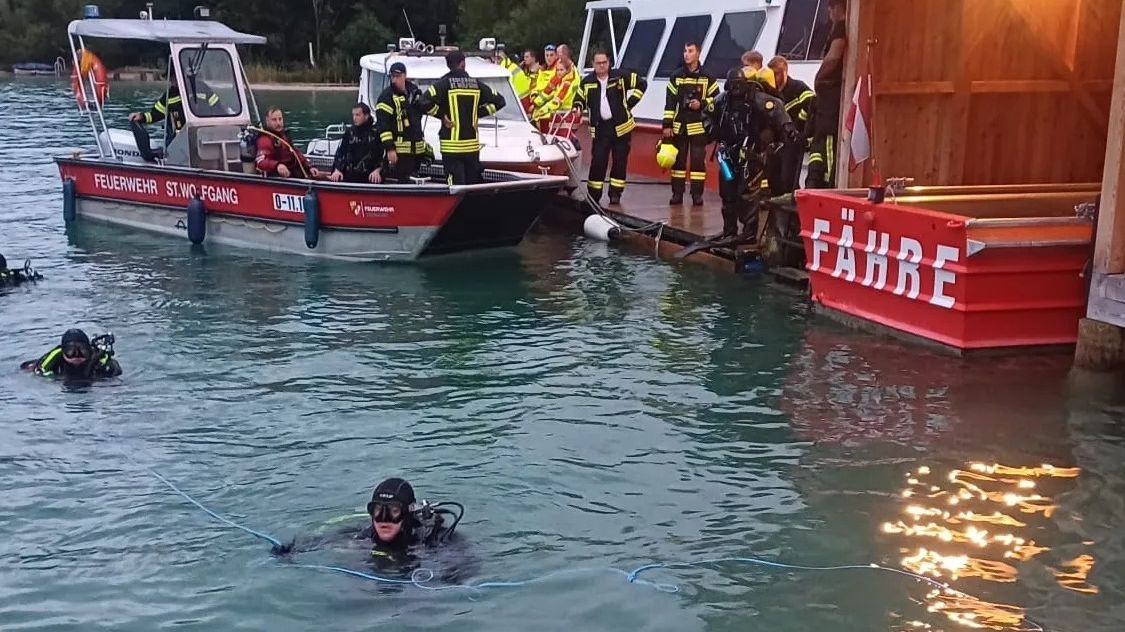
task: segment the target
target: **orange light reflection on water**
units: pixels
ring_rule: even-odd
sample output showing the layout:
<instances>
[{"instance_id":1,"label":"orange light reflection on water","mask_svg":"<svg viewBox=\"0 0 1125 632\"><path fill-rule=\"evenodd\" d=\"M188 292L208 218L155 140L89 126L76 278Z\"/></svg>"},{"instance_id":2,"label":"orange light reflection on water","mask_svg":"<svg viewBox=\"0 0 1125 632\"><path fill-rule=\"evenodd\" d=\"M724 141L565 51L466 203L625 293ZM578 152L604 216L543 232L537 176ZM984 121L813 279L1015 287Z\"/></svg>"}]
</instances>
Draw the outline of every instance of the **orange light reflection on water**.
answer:
<instances>
[{"instance_id":1,"label":"orange light reflection on water","mask_svg":"<svg viewBox=\"0 0 1125 632\"><path fill-rule=\"evenodd\" d=\"M919 540L919 545L902 549L901 568L950 584L948 589L931 591L925 598L928 610L966 628L1017 631L1027 629L1024 609L1014 605L989 602L959 591L951 584L971 578L1000 583L1015 583L1018 579L1017 564L1030 560L1051 549L1030 539L1029 528L1040 527L1058 508L1052 499L1038 488L1042 479L1072 479L1080 476L1079 468L1063 468L1045 464L1035 467L1015 467L996 464L970 463L966 469L955 469L944 476L936 476L928 465L906 474L907 486L900 494L908 502L903 508L903 519L882 523L882 533L911 541ZM1085 554L1052 569L1061 587L1081 593L1097 593L1097 588L1088 583L1088 575L1094 564L1094 557ZM933 625L922 621L907 621L903 630L930 630Z\"/></svg>"}]
</instances>

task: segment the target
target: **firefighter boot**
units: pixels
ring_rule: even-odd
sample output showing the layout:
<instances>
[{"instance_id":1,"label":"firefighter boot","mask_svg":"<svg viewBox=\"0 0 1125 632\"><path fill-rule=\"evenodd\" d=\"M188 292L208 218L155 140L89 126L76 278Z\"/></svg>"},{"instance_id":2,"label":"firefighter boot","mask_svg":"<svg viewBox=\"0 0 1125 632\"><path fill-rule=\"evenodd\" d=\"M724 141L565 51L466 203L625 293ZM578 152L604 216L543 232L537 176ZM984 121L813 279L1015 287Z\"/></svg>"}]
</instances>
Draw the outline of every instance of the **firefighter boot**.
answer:
<instances>
[{"instance_id":1,"label":"firefighter boot","mask_svg":"<svg viewBox=\"0 0 1125 632\"><path fill-rule=\"evenodd\" d=\"M672 196L669 202L670 205L679 205L683 203L685 188L685 180L682 178L678 178L674 176L671 182Z\"/></svg>"},{"instance_id":2,"label":"firefighter boot","mask_svg":"<svg viewBox=\"0 0 1125 632\"><path fill-rule=\"evenodd\" d=\"M703 200L704 182L700 180L693 180L691 183L691 188L692 206L702 206L704 202Z\"/></svg>"},{"instance_id":3,"label":"firefighter boot","mask_svg":"<svg viewBox=\"0 0 1125 632\"><path fill-rule=\"evenodd\" d=\"M725 202L722 206L723 230L718 239L723 239L733 237L738 234L738 226L739 214L737 205Z\"/></svg>"}]
</instances>

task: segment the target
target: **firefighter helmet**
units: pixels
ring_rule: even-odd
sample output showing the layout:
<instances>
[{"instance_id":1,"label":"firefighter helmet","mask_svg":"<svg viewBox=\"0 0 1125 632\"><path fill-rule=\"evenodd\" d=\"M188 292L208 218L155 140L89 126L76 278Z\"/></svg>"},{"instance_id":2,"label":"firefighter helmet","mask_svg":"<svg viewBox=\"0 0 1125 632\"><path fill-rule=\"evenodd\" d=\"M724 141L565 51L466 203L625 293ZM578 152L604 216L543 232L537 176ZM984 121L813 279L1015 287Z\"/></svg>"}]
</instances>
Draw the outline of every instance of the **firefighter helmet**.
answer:
<instances>
[{"instance_id":1,"label":"firefighter helmet","mask_svg":"<svg viewBox=\"0 0 1125 632\"><path fill-rule=\"evenodd\" d=\"M667 143L660 143L658 149L656 160L661 169L667 170L672 168L678 156L678 150L673 144Z\"/></svg>"}]
</instances>

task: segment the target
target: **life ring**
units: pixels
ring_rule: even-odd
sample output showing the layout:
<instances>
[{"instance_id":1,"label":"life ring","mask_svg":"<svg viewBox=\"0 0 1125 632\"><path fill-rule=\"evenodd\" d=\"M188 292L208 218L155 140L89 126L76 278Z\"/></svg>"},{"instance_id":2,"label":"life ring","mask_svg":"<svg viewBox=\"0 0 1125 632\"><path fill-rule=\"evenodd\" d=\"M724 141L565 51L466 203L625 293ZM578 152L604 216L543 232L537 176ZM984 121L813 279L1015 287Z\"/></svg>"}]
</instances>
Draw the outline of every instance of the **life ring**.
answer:
<instances>
[{"instance_id":1,"label":"life ring","mask_svg":"<svg viewBox=\"0 0 1125 632\"><path fill-rule=\"evenodd\" d=\"M88 79L92 72L93 78L93 93L99 106L104 104L108 96L109 86L106 68L100 59L93 53L84 49L81 52L80 63L71 71L71 87L79 106L85 109L86 105L86 97L78 73L81 72L83 77Z\"/></svg>"}]
</instances>

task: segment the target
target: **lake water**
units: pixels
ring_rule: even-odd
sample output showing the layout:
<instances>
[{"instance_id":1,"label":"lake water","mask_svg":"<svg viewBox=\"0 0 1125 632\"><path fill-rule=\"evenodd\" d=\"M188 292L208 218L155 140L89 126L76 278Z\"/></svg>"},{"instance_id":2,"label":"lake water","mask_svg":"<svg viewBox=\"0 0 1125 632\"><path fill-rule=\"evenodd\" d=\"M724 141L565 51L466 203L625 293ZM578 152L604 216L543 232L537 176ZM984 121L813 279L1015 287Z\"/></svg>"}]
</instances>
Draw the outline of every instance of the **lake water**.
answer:
<instances>
[{"instance_id":1,"label":"lake water","mask_svg":"<svg viewBox=\"0 0 1125 632\"><path fill-rule=\"evenodd\" d=\"M14 266L29 256L46 280L1 293L0 378L0 630L368 630L390 626L410 630L922 630L1033 629L1024 614L1050 630L1119 632L1125 625L1125 389L1111 379L1070 374L1068 355L963 361L845 330L814 316L800 299L757 280L671 264L566 234L540 231L518 249L409 266L350 265L232 250L192 251L188 243L110 227L64 227L54 154L90 144L88 130L61 81L0 81L0 249ZM461 501L469 510L459 530L477 563L472 581L529 579L581 567L633 569L648 562L755 556L800 565L878 564L936 575L981 600L938 593L910 578L869 570L803 571L721 562L697 568L647 571L642 578L680 586L670 595L606 570L557 575L529 586L472 591L385 590L367 580L289 566L270 557L268 544L219 523L166 488L146 468L155 469L214 510L283 539L313 532L334 518L361 510L381 478L405 475L425 499ZM18 372L18 362L40 355L73 325L115 333L123 378L82 391ZM344 119L354 94L262 94L260 102L282 104L298 139ZM362 548L333 544L295 557L295 561L370 570ZM151 86L114 85L108 114L119 119L157 96Z\"/></svg>"}]
</instances>

